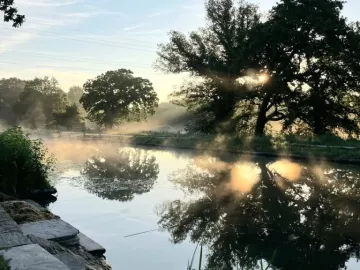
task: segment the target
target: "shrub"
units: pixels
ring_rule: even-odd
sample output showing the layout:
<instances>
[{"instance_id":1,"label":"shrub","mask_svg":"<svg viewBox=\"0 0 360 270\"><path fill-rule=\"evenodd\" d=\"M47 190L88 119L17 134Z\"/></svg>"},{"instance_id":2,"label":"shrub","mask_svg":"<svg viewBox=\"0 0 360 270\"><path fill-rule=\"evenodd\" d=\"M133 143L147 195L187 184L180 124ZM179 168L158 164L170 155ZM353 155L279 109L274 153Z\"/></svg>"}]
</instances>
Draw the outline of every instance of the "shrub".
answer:
<instances>
[{"instance_id":1,"label":"shrub","mask_svg":"<svg viewBox=\"0 0 360 270\"><path fill-rule=\"evenodd\" d=\"M48 175L52 168L54 163L54 159L52 156L48 157L47 152L40 140L33 140L18 127L8 129L8 130L0 134L0 191L7 194L16 195L21 197L28 195L32 189L38 189L51 187L48 181Z\"/></svg>"}]
</instances>

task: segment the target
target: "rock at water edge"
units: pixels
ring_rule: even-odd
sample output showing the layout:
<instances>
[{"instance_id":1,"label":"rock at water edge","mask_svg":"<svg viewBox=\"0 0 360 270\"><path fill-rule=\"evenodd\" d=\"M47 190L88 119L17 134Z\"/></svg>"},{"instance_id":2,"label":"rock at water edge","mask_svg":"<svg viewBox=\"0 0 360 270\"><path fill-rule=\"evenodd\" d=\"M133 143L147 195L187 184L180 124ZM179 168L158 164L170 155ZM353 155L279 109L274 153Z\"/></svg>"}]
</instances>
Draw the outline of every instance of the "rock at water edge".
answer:
<instances>
[{"instance_id":1,"label":"rock at water edge","mask_svg":"<svg viewBox=\"0 0 360 270\"><path fill-rule=\"evenodd\" d=\"M80 232L78 236L80 240L80 245L86 250L90 253L94 255L102 256L106 252L105 248L88 237L82 233Z\"/></svg>"},{"instance_id":2,"label":"rock at water edge","mask_svg":"<svg viewBox=\"0 0 360 270\"><path fill-rule=\"evenodd\" d=\"M34 244L11 248L7 250L0 251L0 255L1 255L6 259L4 260L9 260L9 264L11 269L22 270L70 270L68 267L38 245Z\"/></svg>"},{"instance_id":3,"label":"rock at water edge","mask_svg":"<svg viewBox=\"0 0 360 270\"><path fill-rule=\"evenodd\" d=\"M78 230L69 224L64 221L60 219L52 219L54 220L49 220L34 222L26 223L20 226L21 231L26 235L32 235L43 238L49 240L60 241L68 239L75 237L79 234L79 230Z\"/></svg>"}]
</instances>

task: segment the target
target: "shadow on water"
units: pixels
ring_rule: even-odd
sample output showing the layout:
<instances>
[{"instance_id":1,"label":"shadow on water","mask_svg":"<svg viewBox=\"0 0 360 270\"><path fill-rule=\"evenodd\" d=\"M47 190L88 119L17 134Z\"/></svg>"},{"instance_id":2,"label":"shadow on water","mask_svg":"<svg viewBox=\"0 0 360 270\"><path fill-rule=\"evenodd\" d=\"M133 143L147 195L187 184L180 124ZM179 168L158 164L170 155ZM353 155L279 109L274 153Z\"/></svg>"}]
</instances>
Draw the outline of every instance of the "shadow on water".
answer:
<instances>
[{"instance_id":1,"label":"shadow on water","mask_svg":"<svg viewBox=\"0 0 360 270\"><path fill-rule=\"evenodd\" d=\"M157 179L159 171L159 167L154 156L148 154L148 152L140 149L132 149L127 149L115 150L112 152L108 151L101 153L101 152L89 159L84 165L82 173L85 176L84 181L84 187L87 191L105 199L123 201L131 201L135 195L138 195L149 192L153 187Z\"/></svg>"},{"instance_id":2,"label":"shadow on water","mask_svg":"<svg viewBox=\"0 0 360 270\"><path fill-rule=\"evenodd\" d=\"M286 160L271 162L264 160L235 162L231 164L207 157L201 157L191 161L187 167L172 174L169 180L185 192L196 196L194 200L186 201L179 200L165 203L161 206L159 225L170 233L173 243L180 243L190 237L191 241L208 246L206 269L259 269L259 262L266 261L274 269L344 269L347 262L352 258L360 259L360 172L355 168L321 165L315 167L309 164L301 165ZM272 257L276 250L276 258Z\"/></svg>"}]
</instances>

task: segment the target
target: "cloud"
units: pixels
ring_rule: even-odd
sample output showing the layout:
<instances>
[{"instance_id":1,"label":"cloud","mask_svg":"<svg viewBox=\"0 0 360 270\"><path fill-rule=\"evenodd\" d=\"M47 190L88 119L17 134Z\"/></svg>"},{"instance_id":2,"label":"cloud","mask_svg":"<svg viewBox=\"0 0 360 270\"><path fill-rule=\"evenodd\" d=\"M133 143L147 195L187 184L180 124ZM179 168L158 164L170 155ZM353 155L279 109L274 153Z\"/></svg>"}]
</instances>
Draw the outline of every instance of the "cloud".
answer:
<instances>
[{"instance_id":1,"label":"cloud","mask_svg":"<svg viewBox=\"0 0 360 270\"><path fill-rule=\"evenodd\" d=\"M42 7L56 7L73 5L79 3L83 2L83 0L74 0L64 1L46 0L17 0L16 4L17 4L20 6Z\"/></svg>"},{"instance_id":2,"label":"cloud","mask_svg":"<svg viewBox=\"0 0 360 270\"><path fill-rule=\"evenodd\" d=\"M124 31L129 31L134 30L140 28L149 24L150 23L140 23L138 24L133 26L127 27L124 28Z\"/></svg>"},{"instance_id":3,"label":"cloud","mask_svg":"<svg viewBox=\"0 0 360 270\"><path fill-rule=\"evenodd\" d=\"M167 10L162 10L152 13L148 15L148 18L152 18L160 16L169 14L173 12L173 10L171 9L165 9Z\"/></svg>"},{"instance_id":4,"label":"cloud","mask_svg":"<svg viewBox=\"0 0 360 270\"><path fill-rule=\"evenodd\" d=\"M85 19L100 15L116 15L123 16L123 14L119 12L108 11L104 10L97 10L94 6L92 9L88 7L85 11L71 12L68 10L63 10L56 8L60 6L66 6L84 2L84 0L18 0L16 3L22 13L26 14L26 20L24 24L21 28L17 29L12 28L11 24L0 22L0 35L7 38L2 38L0 41L0 54L16 48L14 46L26 43L38 37L44 31L48 31L54 26L60 26L73 25L80 22Z\"/></svg>"},{"instance_id":5,"label":"cloud","mask_svg":"<svg viewBox=\"0 0 360 270\"><path fill-rule=\"evenodd\" d=\"M29 33L19 33L21 34L14 35L7 38L5 39L7 40L2 40L0 43L0 54L13 48L14 46L25 43L33 38L33 34Z\"/></svg>"},{"instance_id":6,"label":"cloud","mask_svg":"<svg viewBox=\"0 0 360 270\"><path fill-rule=\"evenodd\" d=\"M64 15L65 17L76 18L88 18L100 15L118 15L124 17L125 17L123 13L119 12L105 11L83 11L85 12L81 12L69 13Z\"/></svg>"},{"instance_id":7,"label":"cloud","mask_svg":"<svg viewBox=\"0 0 360 270\"><path fill-rule=\"evenodd\" d=\"M197 3L195 4L186 4L181 7L186 10L191 10L203 8L204 4L202 3Z\"/></svg>"}]
</instances>

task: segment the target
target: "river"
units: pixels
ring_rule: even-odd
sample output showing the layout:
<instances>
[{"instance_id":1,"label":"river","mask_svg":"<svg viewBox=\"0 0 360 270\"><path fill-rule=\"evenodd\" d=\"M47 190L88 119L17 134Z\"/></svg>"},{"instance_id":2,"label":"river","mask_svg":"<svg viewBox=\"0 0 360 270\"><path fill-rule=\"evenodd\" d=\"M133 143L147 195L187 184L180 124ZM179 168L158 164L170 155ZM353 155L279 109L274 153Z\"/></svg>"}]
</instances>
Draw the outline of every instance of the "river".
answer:
<instances>
[{"instance_id":1,"label":"river","mask_svg":"<svg viewBox=\"0 0 360 270\"><path fill-rule=\"evenodd\" d=\"M199 258L199 248L203 245L203 263L210 269L254 269L263 264L265 269L269 263L275 269L342 269L346 266L349 270L359 269L360 247L360 172L358 167L329 164L317 160L312 163L298 163L287 160L271 160L224 154L219 155L164 149L154 149L123 147L114 144L86 143L71 141L47 141L46 145L58 160L56 172L51 178L58 191L58 200L48 206L50 210L105 247L107 260L114 269L185 270L198 244L194 266Z\"/></svg>"}]
</instances>

